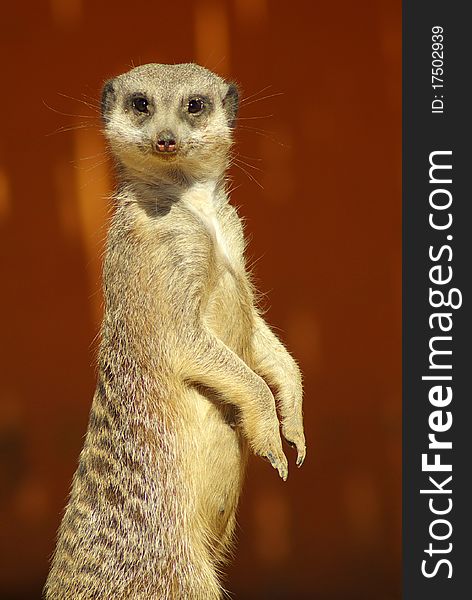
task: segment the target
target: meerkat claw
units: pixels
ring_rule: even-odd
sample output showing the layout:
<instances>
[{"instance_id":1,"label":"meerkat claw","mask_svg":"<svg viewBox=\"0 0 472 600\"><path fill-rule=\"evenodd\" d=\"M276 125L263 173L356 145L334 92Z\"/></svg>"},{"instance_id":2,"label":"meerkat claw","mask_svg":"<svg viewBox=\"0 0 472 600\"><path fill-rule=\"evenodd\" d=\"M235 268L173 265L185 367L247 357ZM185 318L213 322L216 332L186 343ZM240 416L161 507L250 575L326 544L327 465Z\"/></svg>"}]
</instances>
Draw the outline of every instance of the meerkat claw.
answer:
<instances>
[{"instance_id":1,"label":"meerkat claw","mask_svg":"<svg viewBox=\"0 0 472 600\"><path fill-rule=\"evenodd\" d=\"M283 481L286 481L288 477L288 467L286 459L283 461L277 459L272 453L273 452L268 452L264 457L269 461L273 468L277 470L279 474Z\"/></svg>"},{"instance_id":2,"label":"meerkat claw","mask_svg":"<svg viewBox=\"0 0 472 600\"><path fill-rule=\"evenodd\" d=\"M283 469L278 469L279 474L283 481L287 481L288 477L288 470L285 466Z\"/></svg>"},{"instance_id":3,"label":"meerkat claw","mask_svg":"<svg viewBox=\"0 0 472 600\"><path fill-rule=\"evenodd\" d=\"M303 431L303 427L293 427L290 422L290 425L284 424L282 427L282 433L285 440L291 448L296 448L297 453L296 466L301 467L305 459L306 453L306 446L305 439Z\"/></svg>"},{"instance_id":4,"label":"meerkat claw","mask_svg":"<svg viewBox=\"0 0 472 600\"><path fill-rule=\"evenodd\" d=\"M306 455L306 449L305 445L302 449L298 449L297 447L297 457L296 464L299 468L303 465Z\"/></svg>"}]
</instances>

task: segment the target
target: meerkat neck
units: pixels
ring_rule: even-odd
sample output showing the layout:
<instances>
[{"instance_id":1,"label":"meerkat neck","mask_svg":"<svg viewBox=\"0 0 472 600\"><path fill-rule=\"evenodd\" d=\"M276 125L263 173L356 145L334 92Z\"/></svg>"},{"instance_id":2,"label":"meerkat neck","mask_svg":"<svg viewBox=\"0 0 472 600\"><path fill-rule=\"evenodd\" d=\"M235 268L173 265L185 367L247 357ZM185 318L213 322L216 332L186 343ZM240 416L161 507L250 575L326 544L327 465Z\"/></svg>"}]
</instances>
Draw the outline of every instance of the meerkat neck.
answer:
<instances>
[{"instance_id":1,"label":"meerkat neck","mask_svg":"<svg viewBox=\"0 0 472 600\"><path fill-rule=\"evenodd\" d=\"M215 205L227 200L226 189L226 181L224 176L202 180L190 180L170 181L166 178L152 180L152 181L130 176L120 177L120 183L117 198L125 202L129 201L155 205L160 203L167 204L182 201L186 203L189 198L194 196L205 197L210 204Z\"/></svg>"},{"instance_id":2,"label":"meerkat neck","mask_svg":"<svg viewBox=\"0 0 472 600\"><path fill-rule=\"evenodd\" d=\"M177 165L170 164L154 170L145 169L137 165L132 166L117 162L116 165L117 180L126 185L133 184L137 182L144 183L151 187L161 188L164 186L172 187L183 191L196 185L206 185L210 182L215 182L215 188L224 183L226 168L220 171L214 172L209 171L205 173L193 173L191 169L183 169Z\"/></svg>"}]
</instances>

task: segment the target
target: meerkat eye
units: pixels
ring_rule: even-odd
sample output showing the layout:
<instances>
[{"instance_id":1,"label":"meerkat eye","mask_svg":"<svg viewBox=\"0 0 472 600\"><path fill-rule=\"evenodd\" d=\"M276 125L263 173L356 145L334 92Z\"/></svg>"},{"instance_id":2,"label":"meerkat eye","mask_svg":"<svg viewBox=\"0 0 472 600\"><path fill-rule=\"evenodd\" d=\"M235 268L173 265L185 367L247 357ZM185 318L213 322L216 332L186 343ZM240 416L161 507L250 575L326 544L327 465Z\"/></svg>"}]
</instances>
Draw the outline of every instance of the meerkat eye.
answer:
<instances>
[{"instance_id":1,"label":"meerkat eye","mask_svg":"<svg viewBox=\"0 0 472 600\"><path fill-rule=\"evenodd\" d=\"M192 114L195 114L200 112L203 110L204 104L203 100L199 99L200 98L197 98L189 100L188 105L188 112Z\"/></svg>"},{"instance_id":2,"label":"meerkat eye","mask_svg":"<svg viewBox=\"0 0 472 600\"><path fill-rule=\"evenodd\" d=\"M132 103L133 107L137 112L142 113L148 113L148 108L149 104L147 99L144 97L139 96L134 98Z\"/></svg>"}]
</instances>

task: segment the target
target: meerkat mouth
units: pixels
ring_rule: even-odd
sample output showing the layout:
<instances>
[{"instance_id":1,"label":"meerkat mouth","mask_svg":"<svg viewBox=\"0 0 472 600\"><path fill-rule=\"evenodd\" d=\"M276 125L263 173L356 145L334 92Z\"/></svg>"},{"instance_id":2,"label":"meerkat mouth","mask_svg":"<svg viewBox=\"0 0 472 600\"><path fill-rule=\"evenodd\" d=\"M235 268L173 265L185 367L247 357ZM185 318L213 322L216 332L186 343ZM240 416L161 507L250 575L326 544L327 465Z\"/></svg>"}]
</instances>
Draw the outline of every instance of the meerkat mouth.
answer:
<instances>
[{"instance_id":1,"label":"meerkat mouth","mask_svg":"<svg viewBox=\"0 0 472 600\"><path fill-rule=\"evenodd\" d=\"M177 150L173 150L175 151L169 151L165 152L155 151L154 150L153 155L164 161L172 161L176 160L179 156L179 154Z\"/></svg>"}]
</instances>

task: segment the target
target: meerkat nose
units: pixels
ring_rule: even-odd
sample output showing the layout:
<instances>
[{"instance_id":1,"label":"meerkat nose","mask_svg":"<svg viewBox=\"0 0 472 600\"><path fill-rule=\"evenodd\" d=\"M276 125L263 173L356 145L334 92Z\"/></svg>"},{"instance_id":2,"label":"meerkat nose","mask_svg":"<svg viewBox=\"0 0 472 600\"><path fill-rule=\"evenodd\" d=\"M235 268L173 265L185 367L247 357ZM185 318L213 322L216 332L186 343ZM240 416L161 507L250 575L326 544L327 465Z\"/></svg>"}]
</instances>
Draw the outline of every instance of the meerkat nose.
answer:
<instances>
[{"instance_id":1,"label":"meerkat nose","mask_svg":"<svg viewBox=\"0 0 472 600\"><path fill-rule=\"evenodd\" d=\"M159 133L157 137L157 150L160 152L175 152L177 145L174 134L170 131L164 131Z\"/></svg>"}]
</instances>

